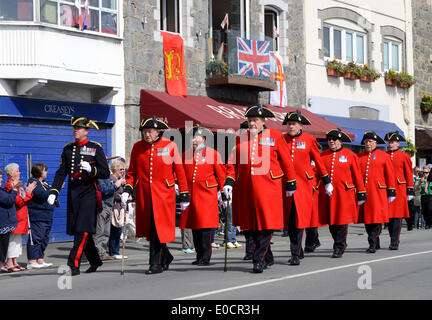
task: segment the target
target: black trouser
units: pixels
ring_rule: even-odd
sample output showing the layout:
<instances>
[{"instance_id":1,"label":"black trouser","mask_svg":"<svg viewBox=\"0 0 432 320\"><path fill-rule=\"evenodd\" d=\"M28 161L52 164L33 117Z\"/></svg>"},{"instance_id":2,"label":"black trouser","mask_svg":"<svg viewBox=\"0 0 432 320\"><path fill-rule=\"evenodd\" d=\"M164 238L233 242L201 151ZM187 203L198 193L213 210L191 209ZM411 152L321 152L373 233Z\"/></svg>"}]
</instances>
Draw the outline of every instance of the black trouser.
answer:
<instances>
[{"instance_id":1,"label":"black trouser","mask_svg":"<svg viewBox=\"0 0 432 320\"><path fill-rule=\"evenodd\" d=\"M391 239L390 245L393 246L399 246L399 240L402 223L402 219L400 218L389 218L388 228L390 237Z\"/></svg>"},{"instance_id":2,"label":"black trouser","mask_svg":"<svg viewBox=\"0 0 432 320\"><path fill-rule=\"evenodd\" d=\"M334 252L339 251L343 254L346 247L346 241L348 230L348 225L329 225L329 229L331 234L334 241L333 248Z\"/></svg>"},{"instance_id":3,"label":"black trouser","mask_svg":"<svg viewBox=\"0 0 432 320\"><path fill-rule=\"evenodd\" d=\"M6 260L7 256L8 246L9 244L10 232L9 232L5 234L0 234L0 262L4 264Z\"/></svg>"},{"instance_id":4,"label":"black trouser","mask_svg":"<svg viewBox=\"0 0 432 320\"><path fill-rule=\"evenodd\" d=\"M166 243L161 243L158 237L153 215L153 210L151 213L150 237L149 252L149 263L150 267L155 266L160 266L168 264L174 259L170 252L168 248Z\"/></svg>"},{"instance_id":5,"label":"black trouser","mask_svg":"<svg viewBox=\"0 0 432 320\"><path fill-rule=\"evenodd\" d=\"M253 254L255 247L253 239L252 232L252 231L247 230L249 231L244 231L244 234L246 242L245 252L247 257L253 257Z\"/></svg>"},{"instance_id":6,"label":"black trouser","mask_svg":"<svg viewBox=\"0 0 432 320\"><path fill-rule=\"evenodd\" d=\"M290 248L291 254L292 256L296 256L300 258L304 257L303 256L302 242L303 232L304 229L298 229L296 226L296 210L295 203L293 200L291 210L289 217L288 233L290 240Z\"/></svg>"},{"instance_id":7,"label":"black trouser","mask_svg":"<svg viewBox=\"0 0 432 320\"><path fill-rule=\"evenodd\" d=\"M268 263L273 262L273 256L270 243L272 238L273 230L260 230L258 231L248 231L251 235L253 242L254 249L253 252L253 263Z\"/></svg>"},{"instance_id":8,"label":"black trouser","mask_svg":"<svg viewBox=\"0 0 432 320\"><path fill-rule=\"evenodd\" d=\"M414 219L414 200L410 200L409 202L408 200L409 218L405 218L407 225L407 229L408 231L413 229Z\"/></svg>"},{"instance_id":9,"label":"black trouser","mask_svg":"<svg viewBox=\"0 0 432 320\"><path fill-rule=\"evenodd\" d=\"M370 250L371 249L375 249L375 250L380 248L380 243L379 238L382 228L382 227L381 223L373 223L371 224L365 224L366 231L368 235L368 241Z\"/></svg>"},{"instance_id":10,"label":"black trouser","mask_svg":"<svg viewBox=\"0 0 432 320\"><path fill-rule=\"evenodd\" d=\"M318 228L316 227L312 227L314 228L306 228L305 231L306 235L305 242L305 247L316 248L314 247L320 244L319 237Z\"/></svg>"},{"instance_id":11,"label":"black trouser","mask_svg":"<svg viewBox=\"0 0 432 320\"><path fill-rule=\"evenodd\" d=\"M91 266L101 266L102 262L98 253L97 249L93 240L93 235L86 232L83 233L74 233L74 239L73 246L70 252L68 259L68 266L75 268L79 268L81 263L82 254L84 253Z\"/></svg>"},{"instance_id":12,"label":"black trouser","mask_svg":"<svg viewBox=\"0 0 432 320\"><path fill-rule=\"evenodd\" d=\"M212 252L211 241L211 235L212 229L210 228L204 228L202 229L196 229L192 230L193 240L196 252L197 261L209 262L211 257Z\"/></svg>"},{"instance_id":13,"label":"black trouser","mask_svg":"<svg viewBox=\"0 0 432 320\"><path fill-rule=\"evenodd\" d=\"M431 215L432 213L432 196L430 195L422 195L421 198L421 204L422 214L424 218L425 222L425 227L430 227L432 223Z\"/></svg>"}]
</instances>

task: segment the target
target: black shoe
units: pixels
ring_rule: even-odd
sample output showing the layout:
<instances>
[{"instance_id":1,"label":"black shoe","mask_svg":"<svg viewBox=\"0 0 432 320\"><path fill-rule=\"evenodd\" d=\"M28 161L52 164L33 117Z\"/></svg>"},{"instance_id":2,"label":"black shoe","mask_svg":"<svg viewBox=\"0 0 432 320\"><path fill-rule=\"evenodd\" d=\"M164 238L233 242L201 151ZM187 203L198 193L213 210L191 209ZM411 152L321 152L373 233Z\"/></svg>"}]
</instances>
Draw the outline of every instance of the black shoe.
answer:
<instances>
[{"instance_id":1,"label":"black shoe","mask_svg":"<svg viewBox=\"0 0 432 320\"><path fill-rule=\"evenodd\" d=\"M170 265L174 258L172 255L168 257L165 262L162 266L163 270L165 271L169 269L169 265Z\"/></svg>"},{"instance_id":2,"label":"black shoe","mask_svg":"<svg viewBox=\"0 0 432 320\"><path fill-rule=\"evenodd\" d=\"M144 273L147 274L155 274L162 273L164 271L162 266L160 265L153 265L155 266L150 266L150 268Z\"/></svg>"},{"instance_id":3,"label":"black shoe","mask_svg":"<svg viewBox=\"0 0 432 320\"><path fill-rule=\"evenodd\" d=\"M269 262L264 262L265 268L269 267L270 266L274 265L274 260L273 260Z\"/></svg>"},{"instance_id":4,"label":"black shoe","mask_svg":"<svg viewBox=\"0 0 432 320\"><path fill-rule=\"evenodd\" d=\"M365 251L368 253L375 253L376 251L377 250L373 248L369 248Z\"/></svg>"},{"instance_id":5,"label":"black shoe","mask_svg":"<svg viewBox=\"0 0 432 320\"><path fill-rule=\"evenodd\" d=\"M391 250L398 250L398 245L390 245L389 248Z\"/></svg>"},{"instance_id":6,"label":"black shoe","mask_svg":"<svg viewBox=\"0 0 432 320\"><path fill-rule=\"evenodd\" d=\"M253 256L252 255L248 255L248 254L244 256L243 260L252 260Z\"/></svg>"},{"instance_id":7,"label":"black shoe","mask_svg":"<svg viewBox=\"0 0 432 320\"><path fill-rule=\"evenodd\" d=\"M292 265L300 265L300 260L298 256L292 256L288 261L289 264Z\"/></svg>"},{"instance_id":8,"label":"black shoe","mask_svg":"<svg viewBox=\"0 0 432 320\"><path fill-rule=\"evenodd\" d=\"M335 250L333 253L332 258L341 258L343 254L340 250Z\"/></svg>"},{"instance_id":9,"label":"black shoe","mask_svg":"<svg viewBox=\"0 0 432 320\"><path fill-rule=\"evenodd\" d=\"M192 265L197 265L201 262L198 260L196 260L192 262Z\"/></svg>"},{"instance_id":10,"label":"black shoe","mask_svg":"<svg viewBox=\"0 0 432 320\"><path fill-rule=\"evenodd\" d=\"M95 272L98 268L100 266L92 265L84 272L87 273L91 273Z\"/></svg>"},{"instance_id":11,"label":"black shoe","mask_svg":"<svg viewBox=\"0 0 432 320\"><path fill-rule=\"evenodd\" d=\"M70 267L71 271L71 276L75 276L80 275L80 272L79 268L74 267Z\"/></svg>"},{"instance_id":12,"label":"black shoe","mask_svg":"<svg viewBox=\"0 0 432 320\"><path fill-rule=\"evenodd\" d=\"M210 265L210 262L209 261L201 260L200 262L199 260L198 266L206 266Z\"/></svg>"},{"instance_id":13,"label":"black shoe","mask_svg":"<svg viewBox=\"0 0 432 320\"><path fill-rule=\"evenodd\" d=\"M264 269L264 264L260 262L258 263L254 263L253 266L253 270L252 268L253 273L262 273L265 268Z\"/></svg>"}]
</instances>

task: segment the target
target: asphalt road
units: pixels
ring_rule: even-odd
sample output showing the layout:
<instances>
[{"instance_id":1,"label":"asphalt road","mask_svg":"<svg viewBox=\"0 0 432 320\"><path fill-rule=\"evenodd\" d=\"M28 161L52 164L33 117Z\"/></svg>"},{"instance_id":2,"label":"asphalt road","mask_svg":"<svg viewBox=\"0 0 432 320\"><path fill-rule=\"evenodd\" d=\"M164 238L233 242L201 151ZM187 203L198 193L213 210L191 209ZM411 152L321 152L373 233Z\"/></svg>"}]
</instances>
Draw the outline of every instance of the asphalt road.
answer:
<instances>
[{"instance_id":1,"label":"asphalt road","mask_svg":"<svg viewBox=\"0 0 432 320\"><path fill-rule=\"evenodd\" d=\"M74 277L68 277L62 266L66 261L71 245L67 243L49 244L46 260L54 263L53 268L38 270L28 270L11 274L0 274L0 300L90 300L94 299L101 300L123 299L134 300L179 300L178 305L183 306L181 300L231 301L233 303L238 300L253 305L254 300L291 300L295 299L308 300L416 300L429 299L432 291L432 230L402 230L400 250L392 251L388 249L389 239L387 230L383 230L381 237L381 249L374 254L366 254L367 242L363 225L350 226L347 250L341 259L331 258L332 250L332 240L327 228L320 228L320 240L322 245L312 253L307 253L299 266L290 266L287 262L289 258L289 239L280 236L280 232L275 232L272 249L275 257L275 264L261 274L251 273L252 263L243 261L244 248L228 249L228 270L224 273L224 248L213 250L211 266L201 267L191 265L195 255L181 253L179 240L168 245L175 258L168 271L157 275L148 275L144 273L148 266L148 253L146 241L127 243L126 253L129 257L126 261L125 274L120 276L120 261L107 261L96 273L88 274L82 273L89 266L85 262L81 267L81 275ZM25 251L19 262L25 262ZM244 243L240 235L239 240Z\"/></svg>"}]
</instances>

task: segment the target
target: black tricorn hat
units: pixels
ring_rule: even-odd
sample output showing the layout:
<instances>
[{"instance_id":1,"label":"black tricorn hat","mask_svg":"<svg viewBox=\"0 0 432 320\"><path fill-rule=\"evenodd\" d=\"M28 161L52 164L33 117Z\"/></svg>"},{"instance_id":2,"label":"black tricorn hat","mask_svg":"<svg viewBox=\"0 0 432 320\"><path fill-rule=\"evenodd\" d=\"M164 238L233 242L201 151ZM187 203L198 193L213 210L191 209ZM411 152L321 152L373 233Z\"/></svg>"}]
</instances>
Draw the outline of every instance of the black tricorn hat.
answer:
<instances>
[{"instance_id":1,"label":"black tricorn hat","mask_svg":"<svg viewBox=\"0 0 432 320\"><path fill-rule=\"evenodd\" d=\"M364 140L367 139L372 139L377 141L377 144L385 144L385 141L377 134L373 131L366 131L361 141L361 144L364 144Z\"/></svg>"},{"instance_id":2,"label":"black tricorn hat","mask_svg":"<svg viewBox=\"0 0 432 320\"><path fill-rule=\"evenodd\" d=\"M245 112L244 116L247 117L255 117L270 118L275 117L275 114L268 108L264 107L260 104L258 104L248 108Z\"/></svg>"},{"instance_id":3,"label":"black tricorn hat","mask_svg":"<svg viewBox=\"0 0 432 320\"><path fill-rule=\"evenodd\" d=\"M311 125L311 122L305 116L301 115L301 111L299 110L295 110L297 111L287 113L282 124L285 125L290 121L295 121L305 125Z\"/></svg>"},{"instance_id":4,"label":"black tricorn hat","mask_svg":"<svg viewBox=\"0 0 432 320\"><path fill-rule=\"evenodd\" d=\"M400 131L396 131L394 132L390 132L386 134L384 140L387 141L406 141L406 139L398 132Z\"/></svg>"},{"instance_id":5,"label":"black tricorn hat","mask_svg":"<svg viewBox=\"0 0 432 320\"><path fill-rule=\"evenodd\" d=\"M157 119L156 116L152 116L152 117L142 120L142 121L139 128L140 131L146 128L151 128L163 130L164 129L169 129L169 127L166 123L162 121Z\"/></svg>"},{"instance_id":6,"label":"black tricorn hat","mask_svg":"<svg viewBox=\"0 0 432 320\"><path fill-rule=\"evenodd\" d=\"M336 128L338 129L334 129L327 132L326 135L327 139L334 138L341 140L343 142L352 142L352 141L349 136L342 132L340 128Z\"/></svg>"},{"instance_id":7,"label":"black tricorn hat","mask_svg":"<svg viewBox=\"0 0 432 320\"><path fill-rule=\"evenodd\" d=\"M189 130L192 130L192 134L194 136L201 136L205 137L214 135L213 134L212 131L208 129L203 127L199 124L198 124L190 129L189 129L188 133L190 133L191 131Z\"/></svg>"},{"instance_id":8,"label":"black tricorn hat","mask_svg":"<svg viewBox=\"0 0 432 320\"><path fill-rule=\"evenodd\" d=\"M72 117L71 120L71 125L73 126L87 128L87 129L92 128L99 129L98 125L92 120L89 119L85 117L76 117L78 118Z\"/></svg>"},{"instance_id":9,"label":"black tricorn hat","mask_svg":"<svg viewBox=\"0 0 432 320\"><path fill-rule=\"evenodd\" d=\"M248 121L246 120L244 121L240 124L240 129L246 129L250 128L248 126Z\"/></svg>"}]
</instances>

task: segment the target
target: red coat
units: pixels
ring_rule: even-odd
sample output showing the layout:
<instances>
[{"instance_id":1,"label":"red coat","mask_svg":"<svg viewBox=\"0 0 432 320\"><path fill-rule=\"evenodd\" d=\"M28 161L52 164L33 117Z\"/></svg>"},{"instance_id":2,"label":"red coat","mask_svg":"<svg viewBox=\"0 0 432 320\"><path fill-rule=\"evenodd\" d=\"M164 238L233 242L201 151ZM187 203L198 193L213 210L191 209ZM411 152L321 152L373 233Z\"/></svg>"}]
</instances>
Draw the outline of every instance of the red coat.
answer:
<instances>
[{"instance_id":1,"label":"red coat","mask_svg":"<svg viewBox=\"0 0 432 320\"><path fill-rule=\"evenodd\" d=\"M357 155L348 149L343 148L334 152L329 149L321 153L321 158L327 170L330 174L331 181L334 188L331 197L328 197L323 186L320 187L319 212L320 221L322 224L337 225L345 225L351 223L357 223L358 217L358 207L357 200L361 200L365 199L366 191L360 169Z\"/></svg>"},{"instance_id":2,"label":"red coat","mask_svg":"<svg viewBox=\"0 0 432 320\"><path fill-rule=\"evenodd\" d=\"M233 225L240 226L242 230L254 230L281 229L283 225L283 201L286 185L282 181L287 180L291 186L295 186L295 173L294 168L288 156L289 152L280 131L266 128L255 137L251 136L249 131L237 137L235 148L231 154L227 166L227 184L231 181L235 181L233 192Z\"/></svg>"},{"instance_id":3,"label":"red coat","mask_svg":"<svg viewBox=\"0 0 432 320\"><path fill-rule=\"evenodd\" d=\"M25 192L25 196L24 200L20 195L19 190L15 200L15 204L18 223L16 228L10 233L14 234L18 234L27 235L28 233L28 212L27 203L32 199L33 195L29 193ZM6 191L10 191L12 188L12 182L9 178L4 188Z\"/></svg>"},{"instance_id":4,"label":"red coat","mask_svg":"<svg viewBox=\"0 0 432 320\"><path fill-rule=\"evenodd\" d=\"M225 168L220 155L217 151L209 147L205 147L204 149L196 150L194 155L191 148L183 154L183 164L190 194L190 204L188 208L182 212L180 222L180 228L200 229L203 228L218 228L219 224L218 187L223 190L225 178Z\"/></svg>"},{"instance_id":5,"label":"red coat","mask_svg":"<svg viewBox=\"0 0 432 320\"><path fill-rule=\"evenodd\" d=\"M411 193L413 196L413 175L412 162L410 157L402 151L398 150L396 151L386 151L390 156L391 162L392 162L396 179L396 198L389 206L389 218L409 218L409 213L407 197L407 190L411 189Z\"/></svg>"},{"instance_id":6,"label":"red coat","mask_svg":"<svg viewBox=\"0 0 432 320\"><path fill-rule=\"evenodd\" d=\"M126 182L125 191L130 192L134 187L136 192L136 236L141 237L145 236L149 241L150 235L150 220L152 209L158 236L161 243L167 243L175 240L175 213L176 209L175 180L177 177L180 193L188 193L187 183L180 155L175 143L162 137L155 142L150 144L142 140L134 144L131 155Z\"/></svg>"},{"instance_id":7,"label":"red coat","mask_svg":"<svg viewBox=\"0 0 432 320\"><path fill-rule=\"evenodd\" d=\"M388 196L395 194L395 177L392 164L388 154L378 149L376 149L370 153L365 151L359 154L358 155L360 168L365 184L367 195L367 199L365 203L360 206L359 217L358 222L367 224L376 223L384 223L388 222L389 214L389 209Z\"/></svg>"},{"instance_id":8,"label":"red coat","mask_svg":"<svg viewBox=\"0 0 432 320\"><path fill-rule=\"evenodd\" d=\"M319 214L320 209L319 206L320 191L321 181L318 174L317 175L317 170L315 165L313 162L312 165L314 174L314 178L310 181L312 181L313 193L312 199L313 203L311 219L310 226L313 227L319 227L324 226L327 224L321 222ZM324 194L328 197L325 192L324 190Z\"/></svg>"},{"instance_id":9,"label":"red coat","mask_svg":"<svg viewBox=\"0 0 432 320\"><path fill-rule=\"evenodd\" d=\"M288 145L289 149L289 157L292 161L296 172L297 184L297 190L292 197L285 197L284 204L285 230L287 228L293 199L295 201L296 211L296 227L300 229L312 227L316 227L317 217L314 216L313 203L313 189L317 184L314 169L319 175L318 179L328 177L327 172L321 160L317 141L312 135L302 132L299 136L292 137L287 134L283 136ZM316 169L310 164L312 159L314 161Z\"/></svg>"}]
</instances>

